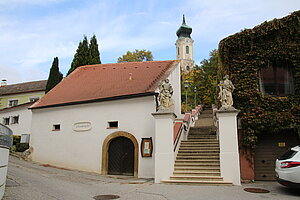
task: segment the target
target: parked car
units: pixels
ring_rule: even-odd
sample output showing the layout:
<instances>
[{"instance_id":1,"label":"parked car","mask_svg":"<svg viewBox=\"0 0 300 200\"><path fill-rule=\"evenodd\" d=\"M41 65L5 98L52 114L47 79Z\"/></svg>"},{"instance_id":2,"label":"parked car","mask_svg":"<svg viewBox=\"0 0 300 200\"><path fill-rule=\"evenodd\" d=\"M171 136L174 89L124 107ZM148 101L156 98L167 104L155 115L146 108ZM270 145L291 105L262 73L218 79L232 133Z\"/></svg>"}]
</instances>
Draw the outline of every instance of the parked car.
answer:
<instances>
[{"instance_id":1,"label":"parked car","mask_svg":"<svg viewBox=\"0 0 300 200\"><path fill-rule=\"evenodd\" d=\"M295 188L300 188L300 145L299 145L292 148L276 160L276 166L275 170L277 178L277 181L281 184L288 187Z\"/></svg>"},{"instance_id":2,"label":"parked car","mask_svg":"<svg viewBox=\"0 0 300 200\"><path fill-rule=\"evenodd\" d=\"M9 149L12 145L12 131L7 127L1 124L0 125L0 199L2 199L3 195L4 195L6 179L8 162L9 156Z\"/></svg>"}]
</instances>

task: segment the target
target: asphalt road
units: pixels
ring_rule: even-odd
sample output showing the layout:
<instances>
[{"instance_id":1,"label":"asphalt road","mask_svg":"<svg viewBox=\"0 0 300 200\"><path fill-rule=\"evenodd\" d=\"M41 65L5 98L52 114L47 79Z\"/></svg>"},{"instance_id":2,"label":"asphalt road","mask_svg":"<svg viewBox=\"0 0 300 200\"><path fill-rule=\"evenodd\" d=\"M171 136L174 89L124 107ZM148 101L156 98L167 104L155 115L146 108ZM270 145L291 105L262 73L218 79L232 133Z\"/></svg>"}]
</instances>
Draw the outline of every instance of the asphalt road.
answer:
<instances>
[{"instance_id":1,"label":"asphalt road","mask_svg":"<svg viewBox=\"0 0 300 200\"><path fill-rule=\"evenodd\" d=\"M127 177L112 177L104 176L94 173L90 173L71 170L67 170L44 166L30 162L21 160L18 158L10 156L6 190L3 200L93 200L96 195L119 195L118 199L137 200L199 200L204 199L215 200L248 200L253 199L292 200L299 200L300 195L300 191L294 190L290 190L274 182L262 182L247 184L240 186L204 186L184 185L154 184L152 180L131 178ZM269 193L250 193L243 190L246 188L259 188L269 190Z\"/></svg>"}]
</instances>

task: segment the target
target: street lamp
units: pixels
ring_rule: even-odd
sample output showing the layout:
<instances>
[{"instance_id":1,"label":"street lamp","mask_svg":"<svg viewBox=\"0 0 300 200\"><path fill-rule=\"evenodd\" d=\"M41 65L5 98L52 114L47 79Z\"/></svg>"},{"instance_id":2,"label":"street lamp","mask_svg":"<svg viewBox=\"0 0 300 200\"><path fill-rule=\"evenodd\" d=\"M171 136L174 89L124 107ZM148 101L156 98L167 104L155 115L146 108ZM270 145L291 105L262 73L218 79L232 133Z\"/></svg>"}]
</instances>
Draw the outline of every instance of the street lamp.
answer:
<instances>
[{"instance_id":1,"label":"street lamp","mask_svg":"<svg viewBox=\"0 0 300 200\"><path fill-rule=\"evenodd\" d=\"M197 90L197 87L195 85L194 90L194 99L195 109L196 107L196 98L197 92L196 94Z\"/></svg>"},{"instance_id":2,"label":"street lamp","mask_svg":"<svg viewBox=\"0 0 300 200\"><path fill-rule=\"evenodd\" d=\"M187 90L189 86L189 83L187 79L184 81L184 86L186 90L186 105L185 112L187 112Z\"/></svg>"}]
</instances>

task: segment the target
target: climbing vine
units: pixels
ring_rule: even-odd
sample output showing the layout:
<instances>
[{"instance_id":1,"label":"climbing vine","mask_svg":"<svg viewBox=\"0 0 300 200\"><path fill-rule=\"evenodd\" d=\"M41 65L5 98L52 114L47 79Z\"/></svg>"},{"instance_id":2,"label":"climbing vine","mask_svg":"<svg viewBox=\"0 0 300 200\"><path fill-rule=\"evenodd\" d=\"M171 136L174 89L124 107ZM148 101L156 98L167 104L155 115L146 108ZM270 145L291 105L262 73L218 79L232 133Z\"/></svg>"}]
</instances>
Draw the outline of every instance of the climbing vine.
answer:
<instances>
[{"instance_id":1,"label":"climbing vine","mask_svg":"<svg viewBox=\"0 0 300 200\"><path fill-rule=\"evenodd\" d=\"M243 138L242 143L244 147L248 147L253 149L257 140L257 135L269 132L277 132L286 129L296 129L300 132L300 11L296 11L289 16L263 23L251 29L246 29L238 33L223 39L219 44L219 59L218 74L219 80L225 74L229 74L232 81L236 88L233 95L234 101L234 107L240 110L239 116L243 131ZM295 91L293 95L282 97L277 96L263 95L259 86L259 70L269 67L271 63L278 60L287 62L293 69L294 83Z\"/></svg>"}]
</instances>

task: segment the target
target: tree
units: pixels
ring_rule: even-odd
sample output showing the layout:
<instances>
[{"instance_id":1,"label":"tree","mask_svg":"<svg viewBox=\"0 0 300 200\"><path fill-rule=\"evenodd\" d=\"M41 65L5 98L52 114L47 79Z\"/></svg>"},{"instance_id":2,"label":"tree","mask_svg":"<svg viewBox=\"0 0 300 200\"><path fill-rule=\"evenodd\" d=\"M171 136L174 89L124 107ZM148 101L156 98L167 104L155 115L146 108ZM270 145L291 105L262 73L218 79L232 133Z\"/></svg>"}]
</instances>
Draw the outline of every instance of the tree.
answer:
<instances>
[{"instance_id":1,"label":"tree","mask_svg":"<svg viewBox=\"0 0 300 200\"><path fill-rule=\"evenodd\" d=\"M52 66L50 69L50 71L47 83L46 85L46 89L45 93L47 93L53 88L63 79L63 75L59 70L59 62L58 57L55 57L53 61Z\"/></svg>"},{"instance_id":2,"label":"tree","mask_svg":"<svg viewBox=\"0 0 300 200\"><path fill-rule=\"evenodd\" d=\"M69 70L67 74L68 75L76 69L77 67L85 65L96 64L101 64L100 58L100 54L98 48L97 40L95 35L93 35L93 36L90 40L90 44L86 36L85 35L83 41L80 41L77 49L72 62L71 64L71 68Z\"/></svg>"},{"instance_id":3,"label":"tree","mask_svg":"<svg viewBox=\"0 0 300 200\"><path fill-rule=\"evenodd\" d=\"M183 73L181 75L181 83L182 93L182 110L185 111L185 103L186 99L185 94L184 81L188 79L189 85L187 90L188 102L188 106L187 111L194 107L194 100L196 95L197 104L201 103L206 105L217 104L217 77L218 55L218 51L213 49L210 53L210 58L204 60L199 63L202 65L198 66L196 65L192 71L187 74ZM196 90L196 93L193 91Z\"/></svg>"},{"instance_id":4,"label":"tree","mask_svg":"<svg viewBox=\"0 0 300 200\"><path fill-rule=\"evenodd\" d=\"M136 50L132 52L128 51L127 52L127 53L118 58L118 63L123 62L133 62L148 61L152 61L153 59L152 52L150 51L146 51L145 49L141 50L134 49Z\"/></svg>"},{"instance_id":5,"label":"tree","mask_svg":"<svg viewBox=\"0 0 300 200\"><path fill-rule=\"evenodd\" d=\"M89 64L101 64L100 57L100 53L99 53L97 40L95 35L94 34L90 40L89 49L90 57Z\"/></svg>"}]
</instances>

